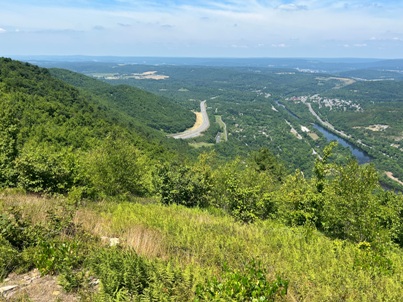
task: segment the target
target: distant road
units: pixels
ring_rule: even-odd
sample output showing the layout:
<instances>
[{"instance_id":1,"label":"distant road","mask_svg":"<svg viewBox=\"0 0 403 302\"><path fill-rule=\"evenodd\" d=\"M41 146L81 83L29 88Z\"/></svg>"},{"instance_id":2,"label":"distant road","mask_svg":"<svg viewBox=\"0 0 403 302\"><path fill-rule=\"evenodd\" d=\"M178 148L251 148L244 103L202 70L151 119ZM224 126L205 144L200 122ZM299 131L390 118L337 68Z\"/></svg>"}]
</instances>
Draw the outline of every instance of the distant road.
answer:
<instances>
[{"instance_id":1,"label":"distant road","mask_svg":"<svg viewBox=\"0 0 403 302\"><path fill-rule=\"evenodd\" d=\"M217 115L216 116L216 121L220 126L220 127L223 132L219 132L219 136L218 134L216 138L216 143L219 143L221 140L226 141L228 140L227 129L226 124L223 122L222 117L223 116ZM217 139L218 136L218 141Z\"/></svg>"},{"instance_id":2,"label":"distant road","mask_svg":"<svg viewBox=\"0 0 403 302\"><path fill-rule=\"evenodd\" d=\"M200 108L201 112L200 113L196 112L197 117L195 125L191 128L181 133L174 134L169 136L177 139L187 139L197 137L201 135L201 134L209 128L210 124L208 116L206 109L206 101L202 101L200 104Z\"/></svg>"},{"instance_id":3,"label":"distant road","mask_svg":"<svg viewBox=\"0 0 403 302\"><path fill-rule=\"evenodd\" d=\"M321 119L318 115L313 109L310 103L306 102L305 104L308 106L309 110L314 117L323 125L327 127L338 135L345 138L350 139L352 138L350 137L352 136L348 135L342 131L337 130L333 125L328 122ZM358 142L357 143L358 145Z\"/></svg>"}]
</instances>

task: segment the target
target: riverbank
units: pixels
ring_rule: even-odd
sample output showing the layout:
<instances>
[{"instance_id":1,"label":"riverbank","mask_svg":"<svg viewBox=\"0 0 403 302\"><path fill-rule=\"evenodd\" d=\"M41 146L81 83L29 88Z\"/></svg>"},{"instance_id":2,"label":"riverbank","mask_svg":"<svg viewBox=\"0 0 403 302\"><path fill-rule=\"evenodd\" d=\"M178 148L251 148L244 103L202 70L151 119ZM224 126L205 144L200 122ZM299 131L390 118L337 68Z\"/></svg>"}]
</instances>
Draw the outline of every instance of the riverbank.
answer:
<instances>
[{"instance_id":1,"label":"riverbank","mask_svg":"<svg viewBox=\"0 0 403 302\"><path fill-rule=\"evenodd\" d=\"M371 161L372 157L362 149L359 148L360 145L365 147L365 145L357 141L353 141L350 135L338 130L331 124L329 122L323 121L313 109L310 103L304 103L307 105L311 113L318 121L322 126L315 124L313 126L325 136L327 140L335 140L342 144L344 147L348 147L354 156L360 164L367 163ZM384 171L386 176L400 185L403 186L403 182L399 179L393 176L393 173L388 171Z\"/></svg>"}]
</instances>

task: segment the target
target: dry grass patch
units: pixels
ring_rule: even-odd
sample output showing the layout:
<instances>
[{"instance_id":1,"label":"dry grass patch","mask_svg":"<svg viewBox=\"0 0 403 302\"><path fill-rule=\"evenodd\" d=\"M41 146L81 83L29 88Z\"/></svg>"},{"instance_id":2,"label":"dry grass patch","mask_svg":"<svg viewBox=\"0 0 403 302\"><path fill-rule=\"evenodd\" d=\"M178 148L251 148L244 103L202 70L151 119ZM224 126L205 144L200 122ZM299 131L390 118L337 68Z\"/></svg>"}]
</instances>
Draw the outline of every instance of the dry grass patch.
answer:
<instances>
[{"instance_id":1,"label":"dry grass patch","mask_svg":"<svg viewBox=\"0 0 403 302\"><path fill-rule=\"evenodd\" d=\"M156 257L164 259L168 259L164 246L163 242L164 242L162 234L157 230L152 229L145 227L141 225L136 225L125 230L121 236L124 245L131 247L140 255L144 256L148 258L154 258Z\"/></svg>"},{"instance_id":2,"label":"dry grass patch","mask_svg":"<svg viewBox=\"0 0 403 302\"><path fill-rule=\"evenodd\" d=\"M23 216L29 218L33 224L40 224L46 221L48 216L48 212L52 211L56 213L63 213L63 204L65 201L53 198L49 198L37 195L31 194L22 193L18 193L11 191L5 190L0 193L0 209L6 209L10 207L14 207L18 208Z\"/></svg>"},{"instance_id":3,"label":"dry grass patch","mask_svg":"<svg viewBox=\"0 0 403 302\"><path fill-rule=\"evenodd\" d=\"M131 247L140 255L150 258L158 257L161 258L167 258L163 242L163 235L157 230L141 225L127 225L121 226L117 229L112 227L113 223L111 217L109 216L87 208L80 208L76 213L74 219L74 223L83 227L83 229L100 238L105 237L109 238L114 237L119 238L119 242L124 246Z\"/></svg>"},{"instance_id":4,"label":"dry grass patch","mask_svg":"<svg viewBox=\"0 0 403 302\"><path fill-rule=\"evenodd\" d=\"M185 131L192 131L196 130L202 125L203 121L203 117L201 112L194 112L194 113L196 116L196 120L194 125L190 128Z\"/></svg>"},{"instance_id":5,"label":"dry grass patch","mask_svg":"<svg viewBox=\"0 0 403 302\"><path fill-rule=\"evenodd\" d=\"M319 137L316 133L312 132L308 133L308 135L315 141L319 139Z\"/></svg>"},{"instance_id":6,"label":"dry grass patch","mask_svg":"<svg viewBox=\"0 0 403 302\"><path fill-rule=\"evenodd\" d=\"M215 145L213 143L199 142L197 143L189 143L190 146L197 149L203 147L211 147Z\"/></svg>"},{"instance_id":7,"label":"dry grass patch","mask_svg":"<svg viewBox=\"0 0 403 302\"><path fill-rule=\"evenodd\" d=\"M109 219L98 213L94 211L87 208L81 208L77 210L73 219L74 224L79 225L85 230L90 233L98 237L105 236L110 237L117 236L113 232L110 227L111 223Z\"/></svg>"}]
</instances>

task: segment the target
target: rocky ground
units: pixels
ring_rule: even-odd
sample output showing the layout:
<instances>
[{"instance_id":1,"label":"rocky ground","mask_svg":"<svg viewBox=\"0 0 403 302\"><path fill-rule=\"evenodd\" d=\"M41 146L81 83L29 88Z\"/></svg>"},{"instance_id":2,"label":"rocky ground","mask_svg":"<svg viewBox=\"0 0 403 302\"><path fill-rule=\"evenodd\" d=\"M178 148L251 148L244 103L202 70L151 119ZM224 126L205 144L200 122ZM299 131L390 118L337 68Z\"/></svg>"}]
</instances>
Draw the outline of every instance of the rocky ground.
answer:
<instances>
[{"instance_id":1,"label":"rocky ground","mask_svg":"<svg viewBox=\"0 0 403 302\"><path fill-rule=\"evenodd\" d=\"M36 269L28 273L19 275L15 274L10 274L4 281L0 283L0 301L30 301L41 302L64 301L71 302L80 300L77 294L67 294L59 284L57 276L41 276L38 270Z\"/></svg>"}]
</instances>

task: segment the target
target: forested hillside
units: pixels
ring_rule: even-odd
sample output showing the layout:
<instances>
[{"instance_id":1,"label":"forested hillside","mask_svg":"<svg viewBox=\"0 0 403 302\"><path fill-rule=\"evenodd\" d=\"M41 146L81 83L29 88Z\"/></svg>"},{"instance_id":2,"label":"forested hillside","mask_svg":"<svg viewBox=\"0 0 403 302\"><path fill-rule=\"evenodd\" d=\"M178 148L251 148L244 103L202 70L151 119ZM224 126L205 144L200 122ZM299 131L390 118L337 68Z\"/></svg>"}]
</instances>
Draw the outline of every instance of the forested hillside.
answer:
<instances>
[{"instance_id":1,"label":"forested hillside","mask_svg":"<svg viewBox=\"0 0 403 302\"><path fill-rule=\"evenodd\" d=\"M188 119L186 114L169 100L159 98L126 86L113 86L61 70L48 70L8 59L0 60L0 282L12 273L27 273L37 268L42 275L54 275L64 290L86 301L398 301L403 291L403 196L383 189L379 183L379 175L372 164L360 165L354 160L340 161L335 144L327 145L316 157L310 177L298 170L289 172L279 158L266 148L255 150L244 157L224 158L213 152L197 154L184 142L166 138L163 124L169 124L169 117L163 117L165 111L153 110L155 105L178 111L178 118ZM16 290L6 297L17 301L29 298ZM154 128L152 121L160 118L161 124ZM150 99L150 103L140 110L142 103Z\"/></svg>"},{"instance_id":2,"label":"forested hillside","mask_svg":"<svg viewBox=\"0 0 403 302\"><path fill-rule=\"evenodd\" d=\"M194 114L175 103L173 101L127 85L114 86L80 74L61 69L51 69L50 71L53 76L62 80L67 83L96 95L98 99L109 105L111 105L124 112L138 121L150 127L170 133L174 133L182 131L194 125Z\"/></svg>"},{"instance_id":3,"label":"forested hillside","mask_svg":"<svg viewBox=\"0 0 403 302\"><path fill-rule=\"evenodd\" d=\"M154 158L163 161L165 157L171 156L174 149L186 150L186 145L180 142L166 139L164 133L153 129L147 125L158 118L163 126L172 118L172 112L168 111L169 116L164 119L165 111L158 111L158 116L153 116L153 111L146 113L142 111L142 118L135 119L129 114L110 103L110 99L77 89L51 76L48 70L6 59L0 59L0 91L1 95L0 112L0 135L1 139L0 152L0 187L21 187L32 192L50 192L63 194L76 190L86 195L133 193L142 195L149 192L151 184L146 175L152 173L139 163L152 165ZM149 98L149 94L130 88L124 96L138 99L137 103L132 102L134 107L155 108L156 97ZM101 92L101 85L105 89L110 85L94 82L94 88ZM102 191L93 190L97 185ZM194 119L194 115L190 111L190 117ZM175 109L180 114L181 110Z\"/></svg>"}]
</instances>

